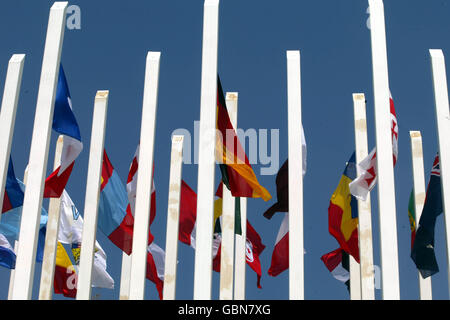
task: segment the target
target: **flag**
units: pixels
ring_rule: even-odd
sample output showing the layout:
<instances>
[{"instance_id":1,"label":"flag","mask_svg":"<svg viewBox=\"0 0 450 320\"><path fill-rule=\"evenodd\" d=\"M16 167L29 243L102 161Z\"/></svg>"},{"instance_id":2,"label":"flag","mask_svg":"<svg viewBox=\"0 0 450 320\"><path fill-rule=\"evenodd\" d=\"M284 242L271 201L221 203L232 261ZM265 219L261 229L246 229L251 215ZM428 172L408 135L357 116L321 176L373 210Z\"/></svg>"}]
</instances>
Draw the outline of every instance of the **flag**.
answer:
<instances>
[{"instance_id":1,"label":"flag","mask_svg":"<svg viewBox=\"0 0 450 320\"><path fill-rule=\"evenodd\" d=\"M415 207L415 203L414 190L412 190L410 196L408 206L408 215L410 224L411 232L411 251L413 248L413 246L416 233L416 220Z\"/></svg>"},{"instance_id":2,"label":"flag","mask_svg":"<svg viewBox=\"0 0 450 320\"><path fill-rule=\"evenodd\" d=\"M356 198L350 194L349 184L356 176L355 152L353 153L346 165L345 169L338 186L331 197L328 210L329 224L329 233L334 236L344 251L353 256L359 264L358 228L358 211Z\"/></svg>"},{"instance_id":3,"label":"flag","mask_svg":"<svg viewBox=\"0 0 450 320\"><path fill-rule=\"evenodd\" d=\"M271 265L268 271L269 275L274 277L278 275L284 271L289 268L289 217L287 212L285 215L280 227L276 240L272 255L271 261Z\"/></svg>"},{"instance_id":4,"label":"flag","mask_svg":"<svg viewBox=\"0 0 450 320\"><path fill-rule=\"evenodd\" d=\"M163 298L164 270L165 264L165 251L153 242L148 246L147 263L146 278L154 283L157 289L159 296L160 300L164 299Z\"/></svg>"},{"instance_id":5,"label":"flag","mask_svg":"<svg viewBox=\"0 0 450 320\"><path fill-rule=\"evenodd\" d=\"M67 252L61 242L57 242L57 247L55 263L54 288L54 292L57 294L63 294L65 297L76 298L77 289L77 274Z\"/></svg>"},{"instance_id":6,"label":"flag","mask_svg":"<svg viewBox=\"0 0 450 320\"><path fill-rule=\"evenodd\" d=\"M215 195L214 208L214 220L215 222L218 218L222 216L223 206L223 184L224 183L220 182ZM240 204L240 198L234 198L235 202L235 206L234 210L235 214L235 234L242 235L241 217Z\"/></svg>"},{"instance_id":7,"label":"flag","mask_svg":"<svg viewBox=\"0 0 450 320\"><path fill-rule=\"evenodd\" d=\"M16 255L11 245L7 239L4 235L0 233L0 266L2 266L9 269L15 269Z\"/></svg>"},{"instance_id":8,"label":"flag","mask_svg":"<svg viewBox=\"0 0 450 320\"><path fill-rule=\"evenodd\" d=\"M277 197L277 202L268 209L263 215L263 216L270 220L276 212L288 212L289 189L288 180L288 158L283 164L279 170L276 177ZM302 126L302 165L303 169L302 172L303 176L305 175L307 166L307 148L304 133Z\"/></svg>"},{"instance_id":9,"label":"flag","mask_svg":"<svg viewBox=\"0 0 450 320\"><path fill-rule=\"evenodd\" d=\"M197 199L196 193L194 192L184 180L181 181L180 200L180 206L179 229L179 241L195 248L195 231L196 221Z\"/></svg>"},{"instance_id":10,"label":"flag","mask_svg":"<svg viewBox=\"0 0 450 320\"><path fill-rule=\"evenodd\" d=\"M136 199L137 181L138 173L139 153L139 149L140 145L138 145L131 163L127 180L127 186L126 186L129 203L129 207L126 211L130 210L134 221L135 205ZM156 216L156 197L155 186L152 171L152 183L151 194L150 217L149 224L152 224ZM149 227L149 243L153 242L154 238ZM132 223L128 228L128 230L132 229L133 225ZM131 235L132 238L132 232Z\"/></svg>"},{"instance_id":11,"label":"flag","mask_svg":"<svg viewBox=\"0 0 450 320\"><path fill-rule=\"evenodd\" d=\"M61 165L45 180L44 198L53 197L59 198L64 190L74 165L74 162L83 149L83 145L78 124L72 110L72 104L68 86L62 65L60 65L60 68L56 93L53 118L52 129L63 136L63 147L61 155Z\"/></svg>"},{"instance_id":12,"label":"flag","mask_svg":"<svg viewBox=\"0 0 450 320\"><path fill-rule=\"evenodd\" d=\"M260 258L259 258L262 252L265 248L265 246L262 242L261 237L247 220L246 231L246 262L250 267L257 275L257 287L262 289L261 284L262 270L261 265Z\"/></svg>"},{"instance_id":13,"label":"flag","mask_svg":"<svg viewBox=\"0 0 450 320\"><path fill-rule=\"evenodd\" d=\"M336 279L346 284L348 290L349 290L350 283L349 260L349 255L341 248L340 248L322 256L321 259L327 268L332 274Z\"/></svg>"},{"instance_id":14,"label":"flag","mask_svg":"<svg viewBox=\"0 0 450 320\"><path fill-rule=\"evenodd\" d=\"M15 208L21 207L23 205L24 197L24 193L17 181L15 174L11 156L10 155L9 163L5 185L4 197L3 202L2 213L6 212Z\"/></svg>"},{"instance_id":15,"label":"flag","mask_svg":"<svg viewBox=\"0 0 450 320\"><path fill-rule=\"evenodd\" d=\"M98 218L98 228L118 247L129 255L132 249L132 243L133 225L134 221L128 201L127 192L117 173L113 167L107 155L106 151L104 151L103 158L101 181Z\"/></svg>"},{"instance_id":16,"label":"flag","mask_svg":"<svg viewBox=\"0 0 450 320\"><path fill-rule=\"evenodd\" d=\"M19 236L21 220L22 214L23 202L19 206L2 213L0 224L0 233L4 235L5 237L17 240ZM40 222L36 255L36 262L42 262L45 243L46 228L48 217L48 213L42 206L41 211ZM20 189L23 195L25 190L25 186L20 180L16 178L16 182Z\"/></svg>"},{"instance_id":17,"label":"flag","mask_svg":"<svg viewBox=\"0 0 450 320\"><path fill-rule=\"evenodd\" d=\"M58 241L64 244L68 244L72 246L72 253L75 261L75 265L79 265L79 261L82 239L83 219L66 190L64 190L61 197L60 206L60 226L58 232ZM98 242L99 241L95 241L94 258L92 273L92 286L110 289L114 289L114 281L106 270L107 269L106 254Z\"/></svg>"},{"instance_id":18,"label":"flag","mask_svg":"<svg viewBox=\"0 0 450 320\"><path fill-rule=\"evenodd\" d=\"M262 198L265 202L272 198L270 193L263 187L259 183L256 177L249 161L240 143L229 117L219 76L217 79L217 120L216 127L218 131L216 135L216 159L220 165L220 169L222 174L222 180L234 197L241 197Z\"/></svg>"},{"instance_id":19,"label":"flag","mask_svg":"<svg viewBox=\"0 0 450 320\"><path fill-rule=\"evenodd\" d=\"M422 276L424 278L431 276L439 271L434 249L434 232L437 217L443 212L440 171L439 153L435 158L431 172L429 183L427 189L425 201L415 238L411 255L411 257Z\"/></svg>"},{"instance_id":20,"label":"flag","mask_svg":"<svg viewBox=\"0 0 450 320\"><path fill-rule=\"evenodd\" d=\"M350 183L350 190L351 194L357 198L365 201L369 192L373 189L376 183L377 179L377 170L376 151L375 147L358 165L360 171L360 175ZM397 161L398 153L398 130L397 119L393 100L391 95L390 98L390 105L391 127L391 131L393 154L393 165L395 166Z\"/></svg>"}]
</instances>

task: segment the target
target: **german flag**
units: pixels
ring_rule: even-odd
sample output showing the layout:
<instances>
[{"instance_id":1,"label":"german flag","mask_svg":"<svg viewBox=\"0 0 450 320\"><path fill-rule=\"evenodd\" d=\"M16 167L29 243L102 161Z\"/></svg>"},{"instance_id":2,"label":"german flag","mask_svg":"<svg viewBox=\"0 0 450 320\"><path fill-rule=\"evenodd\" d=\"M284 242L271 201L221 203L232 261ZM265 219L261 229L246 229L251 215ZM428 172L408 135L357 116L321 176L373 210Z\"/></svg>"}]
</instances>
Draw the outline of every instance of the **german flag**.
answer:
<instances>
[{"instance_id":1,"label":"german flag","mask_svg":"<svg viewBox=\"0 0 450 320\"><path fill-rule=\"evenodd\" d=\"M218 75L217 94L217 112L216 127L217 131L216 138L216 159L220 165L220 169L222 174L222 180L234 197L262 198L265 202L271 199L270 193L263 187L259 183L257 179L246 155L240 143L229 117L219 76Z\"/></svg>"}]
</instances>

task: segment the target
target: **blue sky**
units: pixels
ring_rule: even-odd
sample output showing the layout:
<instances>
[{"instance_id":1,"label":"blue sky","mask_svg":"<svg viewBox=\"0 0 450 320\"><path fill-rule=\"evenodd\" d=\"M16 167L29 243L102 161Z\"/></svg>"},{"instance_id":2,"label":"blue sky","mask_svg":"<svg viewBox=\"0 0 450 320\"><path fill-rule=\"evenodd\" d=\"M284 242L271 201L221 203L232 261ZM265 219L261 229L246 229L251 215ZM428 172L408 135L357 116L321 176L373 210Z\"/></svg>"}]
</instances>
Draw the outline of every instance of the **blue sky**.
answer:
<instances>
[{"instance_id":1,"label":"blue sky","mask_svg":"<svg viewBox=\"0 0 450 320\"><path fill-rule=\"evenodd\" d=\"M331 195L338 184L346 162L354 149L352 92L366 93L369 137L369 148L375 146L370 31L366 28L368 2L355 0L343 1L322 0L312 1L223 0L220 5L218 67L224 91L239 91L239 128L280 129L280 166L287 156L286 50L301 50L302 118L308 149L308 167L304 183L305 299L348 299L349 295L344 285L333 278L320 260L322 255L337 248L339 243L328 233L328 206ZM67 189L79 210L83 213L94 96L97 90L110 90L105 146L111 161L124 183L139 139L146 53L150 51L161 51L161 58L155 150L155 181L157 196L157 215L152 228L156 243L164 248L165 239L171 132L181 127L193 133L195 120L199 120L203 5L203 0L133 1L70 1L81 8L81 30L66 30L62 55L62 59L85 149L77 160ZM450 2L443 0L384 0L385 8L390 87L397 111L399 130L399 157L395 172L398 244L401 299L418 299L417 271L410 257L410 233L407 208L412 182L409 130L420 130L423 136L425 173L427 183L437 146L434 100L428 48L442 48L446 57L450 50L448 36L450 29ZM0 13L0 93L3 89L8 59L15 53L25 53L26 57L12 149L12 155L17 176L21 178L28 159L49 9L54 1L43 0L35 1L17 0L2 2ZM248 218L261 236L266 247L261 256L263 272L262 289L256 289L256 275L247 267L247 299L288 299L288 271L274 278L267 275L273 247L283 214L277 214L269 222L261 214L277 200L249 199ZM441 271L432 278L434 299L449 299L443 216L439 216L436 228L436 254ZM194 250L180 242L177 291L177 299L193 299ZM99 231L98 239L108 256L108 269L116 284L116 290L93 289L93 297L103 299L119 299L121 252ZM372 217L375 265L380 265L380 256L377 193L377 187L372 192ZM183 165L183 179L196 190L198 165ZM259 176L260 164L254 164L254 168L260 182L276 198L275 176ZM10 271L0 267L0 299L6 299ZM154 284L147 280L145 299L158 299ZM41 264L36 264L33 297L37 298ZM218 299L219 275L213 274L213 298ZM56 134L52 133L48 174L52 165ZM381 299L381 290L376 290L376 298Z\"/></svg>"}]
</instances>

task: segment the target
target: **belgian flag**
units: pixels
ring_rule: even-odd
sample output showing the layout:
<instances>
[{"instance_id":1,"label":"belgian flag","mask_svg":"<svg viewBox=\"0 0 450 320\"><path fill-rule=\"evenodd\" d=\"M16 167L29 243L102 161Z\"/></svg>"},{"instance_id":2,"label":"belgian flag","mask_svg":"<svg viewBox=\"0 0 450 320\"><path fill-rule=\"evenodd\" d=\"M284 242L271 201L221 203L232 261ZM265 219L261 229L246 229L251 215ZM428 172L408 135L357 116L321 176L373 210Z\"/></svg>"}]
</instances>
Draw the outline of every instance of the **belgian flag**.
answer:
<instances>
[{"instance_id":1,"label":"belgian flag","mask_svg":"<svg viewBox=\"0 0 450 320\"><path fill-rule=\"evenodd\" d=\"M222 181L231 192L234 197L262 198L265 202L271 199L270 193L263 187L259 183L244 151L240 143L229 117L221 84L219 76L218 78L217 91L217 112L216 127L217 131L216 138L216 159L219 163L222 176Z\"/></svg>"}]
</instances>

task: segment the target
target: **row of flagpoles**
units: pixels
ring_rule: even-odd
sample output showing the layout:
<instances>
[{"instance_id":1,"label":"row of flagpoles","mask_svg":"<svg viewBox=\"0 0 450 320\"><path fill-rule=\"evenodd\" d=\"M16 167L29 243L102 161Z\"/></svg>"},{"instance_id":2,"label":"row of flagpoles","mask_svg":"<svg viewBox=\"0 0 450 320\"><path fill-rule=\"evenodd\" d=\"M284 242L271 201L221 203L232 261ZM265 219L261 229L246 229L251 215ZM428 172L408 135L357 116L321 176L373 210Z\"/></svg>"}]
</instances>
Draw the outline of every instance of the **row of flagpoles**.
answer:
<instances>
[{"instance_id":1,"label":"row of flagpoles","mask_svg":"<svg viewBox=\"0 0 450 320\"><path fill-rule=\"evenodd\" d=\"M374 274L370 198L370 190L377 181L380 228L383 299L400 299L394 173L393 169L397 158L397 127L389 86L383 0L369 0L371 16L371 34L376 133L376 150L368 154L364 93L353 94L355 127L356 176L360 177L374 169L371 179L366 180L367 194L358 199L358 261L350 257L350 291L352 299L374 299ZM62 190L47 189L49 178L45 179L51 128L63 135L56 150L53 178L68 178L75 159L83 148L79 132L61 130L64 126L55 125L55 103L61 100L60 83L63 72L60 61L63 40L67 2L55 2L50 11L28 167L28 172L24 196L15 270L11 277L10 299L31 299L43 197L50 197L39 299L50 299L57 252ZM213 268L214 214L214 187L216 144L217 93L218 89L217 70L219 13L219 0L205 0L204 9L200 116L197 214L195 225L195 250L194 299L211 299L211 276ZM135 177L135 203L131 210L135 221L128 255L124 249L120 299L144 299L149 247L149 226L151 219L153 180L153 163L160 57L160 52L149 52L147 56L141 125L140 142L136 156L140 165ZM304 299L303 200L303 177L305 170L304 142L301 111L300 51L288 50L286 54L287 66L289 177L289 201L284 231L280 228L279 240L289 232L289 298L296 300ZM108 176L104 175L105 158L104 143L109 91L97 91L94 106L79 267L76 299L91 299L95 254L99 250L96 241L97 227L101 228L105 222L99 220L100 194L104 187L104 180L113 177L113 168ZM248 226L235 236L235 199L228 188L223 188L220 291L220 299L245 299L245 252ZM170 168L163 298L175 300L177 251L180 222L180 205L183 186L182 173L183 136L173 136ZM449 108L444 56L441 50L430 50L433 74L440 156L443 206L445 213L450 197L450 172L448 166L450 162ZM0 199L6 198L4 192L10 160L11 144L25 55L13 55L9 63L0 117ZM415 211L420 215L425 193L420 132L411 132L415 201ZM227 93L226 104L232 126L237 127L237 93ZM422 299L431 299L431 281L419 275ZM241 198L241 221L246 221L246 198ZM70 95L64 95L62 100L71 109ZM450 220L446 219L446 234L450 235ZM368 159L368 167L363 167L364 159Z\"/></svg>"}]
</instances>

